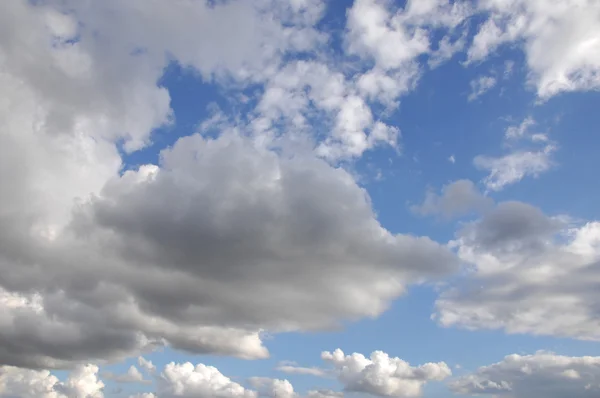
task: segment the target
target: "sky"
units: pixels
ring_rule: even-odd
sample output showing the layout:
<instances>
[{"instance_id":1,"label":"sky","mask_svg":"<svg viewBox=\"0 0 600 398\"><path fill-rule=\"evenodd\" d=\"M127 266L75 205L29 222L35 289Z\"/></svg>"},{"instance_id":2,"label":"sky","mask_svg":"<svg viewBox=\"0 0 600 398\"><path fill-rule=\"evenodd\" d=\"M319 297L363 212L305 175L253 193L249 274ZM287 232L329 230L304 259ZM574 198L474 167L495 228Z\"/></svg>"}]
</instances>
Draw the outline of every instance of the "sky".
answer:
<instances>
[{"instance_id":1,"label":"sky","mask_svg":"<svg viewBox=\"0 0 600 398\"><path fill-rule=\"evenodd\" d=\"M0 20L0 398L358 398L381 397L597 398L600 394L600 244L600 134L600 1L584 0L4 0Z\"/></svg>"}]
</instances>

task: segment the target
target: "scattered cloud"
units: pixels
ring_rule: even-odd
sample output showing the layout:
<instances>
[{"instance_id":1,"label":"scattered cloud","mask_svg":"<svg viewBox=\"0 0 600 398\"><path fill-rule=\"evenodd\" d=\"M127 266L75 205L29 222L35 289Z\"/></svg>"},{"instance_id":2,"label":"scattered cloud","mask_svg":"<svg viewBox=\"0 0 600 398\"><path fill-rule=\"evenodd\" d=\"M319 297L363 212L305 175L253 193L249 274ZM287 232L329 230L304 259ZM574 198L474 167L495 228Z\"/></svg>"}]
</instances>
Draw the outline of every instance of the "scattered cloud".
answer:
<instances>
[{"instance_id":1,"label":"scattered cloud","mask_svg":"<svg viewBox=\"0 0 600 398\"><path fill-rule=\"evenodd\" d=\"M597 397L600 393L600 357L572 357L557 355L550 352L538 352L533 355L521 355L515 354L507 356L500 362L480 368L473 373L459 378L453 381L449 385L454 392L461 395L515 398L527 398L535 396L550 398L590 398Z\"/></svg>"},{"instance_id":2,"label":"scattered cloud","mask_svg":"<svg viewBox=\"0 0 600 398\"><path fill-rule=\"evenodd\" d=\"M562 92L600 89L600 3L593 0L571 0L549 3L544 0L517 0L515 1L489 1L480 3L479 10L488 14L488 18L479 28L468 51L468 60L472 62L483 60L495 52L501 45L519 43L525 54L530 73L529 79L542 100Z\"/></svg>"},{"instance_id":3,"label":"scattered cloud","mask_svg":"<svg viewBox=\"0 0 600 398\"><path fill-rule=\"evenodd\" d=\"M473 101L485 93L490 90L496 85L497 81L495 77L491 76L480 76L470 82L471 92L468 97L468 101Z\"/></svg>"},{"instance_id":4,"label":"scattered cloud","mask_svg":"<svg viewBox=\"0 0 600 398\"><path fill-rule=\"evenodd\" d=\"M0 397L37 398L104 398L102 391L104 384L98 378L98 367L93 365L78 365L70 374L65 382L61 382L57 377L53 375L47 370L33 370L7 366L0 366Z\"/></svg>"},{"instance_id":5,"label":"scattered cloud","mask_svg":"<svg viewBox=\"0 0 600 398\"><path fill-rule=\"evenodd\" d=\"M387 353L380 351L373 352L369 359L357 352L346 356L339 348L332 352L323 352L321 358L333 366L339 380L344 386L345 391L371 394L376 396L409 398L414 397L422 397L423 387L426 383L433 381L442 381L451 375L451 369L443 362L426 364L414 367L407 362L397 357L391 358Z\"/></svg>"},{"instance_id":6,"label":"scattered cloud","mask_svg":"<svg viewBox=\"0 0 600 398\"><path fill-rule=\"evenodd\" d=\"M435 318L442 326L458 326L472 330L481 329L502 329L509 333L523 333L564 337L586 340L600 340L600 324L596 315L600 308L596 293L600 276L598 265L600 261L600 223L592 221L575 225L563 216L549 217L537 208L521 202L503 202L479 220L466 225L458 231L456 239L451 242L462 260L473 267L462 281L445 291L437 301Z\"/></svg>"},{"instance_id":7,"label":"scattered cloud","mask_svg":"<svg viewBox=\"0 0 600 398\"><path fill-rule=\"evenodd\" d=\"M536 177L549 170L553 165L551 159L551 155L556 151L557 147L551 144L538 151L517 151L501 157L493 157L480 155L474 158L474 165L479 169L484 170L490 173L483 181L488 189L494 191L500 191L506 186L518 182L527 176Z\"/></svg>"},{"instance_id":8,"label":"scattered cloud","mask_svg":"<svg viewBox=\"0 0 600 398\"><path fill-rule=\"evenodd\" d=\"M474 158L474 167L490 172L483 181L489 191L500 191L506 186L520 181L527 176L536 178L553 167L552 155L558 148L557 144L551 141L545 133L532 132L531 128L537 124L533 118L527 117L520 124L507 127L504 136L504 145L510 149L508 154L498 157L479 155Z\"/></svg>"},{"instance_id":9,"label":"scattered cloud","mask_svg":"<svg viewBox=\"0 0 600 398\"><path fill-rule=\"evenodd\" d=\"M173 362L166 365L158 380L158 396L162 398L187 398L204 397L227 398L257 398L257 392L249 390L225 376L215 367L202 364L194 365L188 362L181 364L177 364Z\"/></svg>"}]
</instances>

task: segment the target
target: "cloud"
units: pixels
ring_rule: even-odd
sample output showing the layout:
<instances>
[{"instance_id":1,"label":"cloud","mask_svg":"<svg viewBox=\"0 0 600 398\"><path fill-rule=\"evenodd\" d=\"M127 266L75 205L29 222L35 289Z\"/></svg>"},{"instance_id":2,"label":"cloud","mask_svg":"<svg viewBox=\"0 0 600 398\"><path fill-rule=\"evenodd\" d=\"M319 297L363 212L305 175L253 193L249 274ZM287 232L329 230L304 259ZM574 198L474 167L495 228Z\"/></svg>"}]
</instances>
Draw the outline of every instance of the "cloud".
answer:
<instances>
[{"instance_id":1,"label":"cloud","mask_svg":"<svg viewBox=\"0 0 600 398\"><path fill-rule=\"evenodd\" d=\"M472 101L476 99L485 93L490 90L496 85L497 81L495 77L491 76L480 76L470 82L471 92L468 97L468 101Z\"/></svg>"},{"instance_id":2,"label":"cloud","mask_svg":"<svg viewBox=\"0 0 600 398\"><path fill-rule=\"evenodd\" d=\"M489 171L489 174L483 181L487 188L494 191L500 191L506 186L517 182L528 176L536 178L541 174L549 170L552 166L551 156L557 149L556 145L549 144L540 150L534 151L516 151L500 157L494 157L479 155L474 158L474 165L479 169Z\"/></svg>"},{"instance_id":3,"label":"cloud","mask_svg":"<svg viewBox=\"0 0 600 398\"><path fill-rule=\"evenodd\" d=\"M483 181L488 190L497 191L503 190L505 186L513 184L528 176L536 178L553 167L552 155L558 148L557 144L550 140L546 133L535 133L530 129L537 124L533 118L527 117L520 124L508 126L505 132L503 141L505 146L509 148L509 153L499 157L494 157L483 155L476 156L473 161L476 168L490 172Z\"/></svg>"},{"instance_id":4,"label":"cloud","mask_svg":"<svg viewBox=\"0 0 600 398\"><path fill-rule=\"evenodd\" d=\"M416 213L422 215L440 215L448 219L450 218L463 216L475 212L482 212L492 207L494 203L492 199L481 194L474 184L469 180L458 180L442 187L441 196L430 190L427 192L423 204L411 206L411 210Z\"/></svg>"},{"instance_id":5,"label":"cloud","mask_svg":"<svg viewBox=\"0 0 600 398\"><path fill-rule=\"evenodd\" d=\"M600 357L571 357L558 355L548 352L539 352L533 355L524 356L516 354L507 356L500 362L487 366L482 367L473 373L459 378L450 383L450 387L455 393L471 396L482 396L516 398L526 398L534 396L549 398L561 398L565 397L580 398L588 398L597 397L600 393Z\"/></svg>"},{"instance_id":6,"label":"cloud","mask_svg":"<svg viewBox=\"0 0 600 398\"><path fill-rule=\"evenodd\" d=\"M276 379L261 377L253 377L248 379L253 387L258 390L259 396L273 398L295 398L299 396L294 390L293 386L288 380Z\"/></svg>"},{"instance_id":7,"label":"cloud","mask_svg":"<svg viewBox=\"0 0 600 398\"><path fill-rule=\"evenodd\" d=\"M410 398L422 396L423 386L430 381L442 381L451 375L451 370L444 362L436 363L428 363L420 366L414 367L407 362L399 358L390 358L385 352L379 351L373 352L369 359L357 352L346 356L339 348L332 352L323 352L321 358L333 365L338 379L344 386L345 391L352 392L360 392L378 396Z\"/></svg>"},{"instance_id":8,"label":"cloud","mask_svg":"<svg viewBox=\"0 0 600 398\"><path fill-rule=\"evenodd\" d=\"M337 392L329 390L312 390L308 392L307 398L343 398L345 393L341 392Z\"/></svg>"},{"instance_id":9,"label":"cloud","mask_svg":"<svg viewBox=\"0 0 600 398\"><path fill-rule=\"evenodd\" d=\"M516 43L523 47L530 73L529 80L536 89L539 97L545 99L562 92L592 90L600 89L600 4L593 0L571 0L549 3L543 0L522 0L512 1L495 0L480 3L479 10L489 15L487 19L479 28L468 51L468 60L478 61L486 58L504 44Z\"/></svg>"},{"instance_id":10,"label":"cloud","mask_svg":"<svg viewBox=\"0 0 600 398\"><path fill-rule=\"evenodd\" d=\"M462 280L443 293L436 303L435 319L443 326L456 326L472 330L483 329L502 329L508 333L522 333L566 337L585 340L600 340L600 326L597 315L600 308L596 293L600 276L598 269L600 258L600 223L595 221L571 225L564 216L549 217L533 206L519 202L504 202L478 220L463 227L457 234L456 240L451 242L462 260L473 267Z\"/></svg>"},{"instance_id":11,"label":"cloud","mask_svg":"<svg viewBox=\"0 0 600 398\"><path fill-rule=\"evenodd\" d=\"M162 398L173 398L177 397L184 398L208 397L221 398L257 398L256 392L247 389L220 373L218 369L214 367L201 364L194 365L188 362L181 364L177 364L172 362L166 365L158 380L158 396Z\"/></svg>"},{"instance_id":12,"label":"cloud","mask_svg":"<svg viewBox=\"0 0 600 398\"><path fill-rule=\"evenodd\" d=\"M0 366L0 397L37 398L104 398L102 391L104 384L97 379L98 367L91 365L80 365L72 371L65 382L61 382L58 378L46 370L33 370L7 366Z\"/></svg>"},{"instance_id":13,"label":"cloud","mask_svg":"<svg viewBox=\"0 0 600 398\"><path fill-rule=\"evenodd\" d=\"M389 302L403 293L405 283L441 276L453 269L454 259L450 252L428 239L389 234L375 219L367 195L346 172L314 158L285 159L268 150L254 148L248 140L232 134L210 141L197 135L181 139L172 149L163 151L161 167L146 166L111 179L95 197L79 204L69 225L52 239L22 235L17 224L9 239L21 238L2 254L19 256L32 264L5 275L3 285L24 292L6 293L3 335L12 343L2 346L6 360L61 366L63 361L94 357L107 358L124 355L161 340L176 348L197 352L209 352L252 358L266 356L258 331L264 328L274 331L323 329L335 325L338 320L374 316L385 310ZM46 278L31 277L33 264L46 264ZM27 289L39 292L31 297L24 293ZM52 290L47 289L47 280L55 281ZM42 337L41 330L56 331ZM30 354L22 351L23 346L31 347ZM38 325L33 329L25 321Z\"/></svg>"},{"instance_id":14,"label":"cloud","mask_svg":"<svg viewBox=\"0 0 600 398\"><path fill-rule=\"evenodd\" d=\"M0 353L2 364L44 368L69 368L82 362L120 359L163 344L191 352L264 359L269 353L261 342L262 331L322 330L338 326L341 321L377 316L412 283L441 277L456 269L456 260L450 251L431 240L389 233L376 219L368 196L347 172L302 151L279 150L284 146L262 145L258 137L235 126L214 140L196 135L184 138L162 152L159 163L124 171L121 150L130 153L149 145L154 129L172 122L169 92L158 83L170 59L198 73L205 80L228 86L262 84L286 73L286 53L308 51L324 39L313 27L323 11L319 2L225 2L209 6L202 2L154 1L150 7L144 1L62 2L31 3L24 0L11 2L0 16L0 82L3 88L0 122L0 175L3 185L0 209ZM358 90L331 97L315 90L310 99L322 109L339 109L336 125L357 132L364 127L368 132L367 147L377 141L393 141L400 131L375 119ZM307 63L306 79L316 86L331 78L331 89L336 89L340 73ZM347 138L351 148L364 148L362 139ZM225 26L237 26L232 34L221 34Z\"/></svg>"},{"instance_id":15,"label":"cloud","mask_svg":"<svg viewBox=\"0 0 600 398\"><path fill-rule=\"evenodd\" d=\"M113 380L120 383L151 383L151 380L145 380L143 374L133 365L131 365L128 370L125 374L116 374L109 372L104 372L103 377L110 380Z\"/></svg>"},{"instance_id":16,"label":"cloud","mask_svg":"<svg viewBox=\"0 0 600 398\"><path fill-rule=\"evenodd\" d=\"M156 366L151 362L153 361L148 360L141 356L139 356L138 359L138 365L146 372L150 374L154 374L156 371Z\"/></svg>"},{"instance_id":17,"label":"cloud","mask_svg":"<svg viewBox=\"0 0 600 398\"><path fill-rule=\"evenodd\" d=\"M287 362L281 362L276 368L277 371L279 371L290 374L312 375L314 376L323 377L327 375L327 372L323 369L315 367L303 367L297 366L297 364L293 362L285 361Z\"/></svg>"}]
</instances>

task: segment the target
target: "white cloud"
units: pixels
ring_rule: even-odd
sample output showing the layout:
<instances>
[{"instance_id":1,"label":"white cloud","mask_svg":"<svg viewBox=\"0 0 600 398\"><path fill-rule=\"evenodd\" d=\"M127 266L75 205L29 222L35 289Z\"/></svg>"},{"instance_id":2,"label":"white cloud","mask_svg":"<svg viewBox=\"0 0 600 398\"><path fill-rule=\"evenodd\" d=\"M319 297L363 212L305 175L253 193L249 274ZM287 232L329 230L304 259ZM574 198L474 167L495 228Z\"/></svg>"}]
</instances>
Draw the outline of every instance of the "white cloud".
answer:
<instances>
[{"instance_id":1,"label":"white cloud","mask_svg":"<svg viewBox=\"0 0 600 398\"><path fill-rule=\"evenodd\" d=\"M295 374L310 375L322 377L326 376L327 374L326 370L320 368L314 367L300 367L294 362L285 361L280 363L276 368L276 370L286 373L291 374Z\"/></svg>"},{"instance_id":2,"label":"white cloud","mask_svg":"<svg viewBox=\"0 0 600 398\"><path fill-rule=\"evenodd\" d=\"M520 181L527 176L536 178L541 174L551 169L554 165L552 158L553 153L558 149L557 145L549 139L546 133L537 133L530 130L537 124L533 118L527 117L520 124L507 127L503 138L504 146L509 148L510 152L504 156L496 157L481 155L474 157L474 165L479 169L489 171L488 175L483 181L488 190L499 191L506 186Z\"/></svg>"},{"instance_id":3,"label":"white cloud","mask_svg":"<svg viewBox=\"0 0 600 398\"><path fill-rule=\"evenodd\" d=\"M298 394L294 390L293 386L288 380L276 379L261 377L253 377L249 379L252 386L256 389L261 397L276 398L297 398Z\"/></svg>"},{"instance_id":4,"label":"white cloud","mask_svg":"<svg viewBox=\"0 0 600 398\"><path fill-rule=\"evenodd\" d=\"M497 81L495 77L491 76L480 76L470 82L471 92L468 97L468 101L472 101L476 99L491 89L496 85Z\"/></svg>"},{"instance_id":5,"label":"white cloud","mask_svg":"<svg viewBox=\"0 0 600 398\"><path fill-rule=\"evenodd\" d=\"M458 180L442 187L440 196L433 191L428 189L423 204L412 206L411 209L415 213L423 215L441 215L446 218L459 217L474 212L482 212L492 207L494 203L492 199L481 194L474 184L469 180Z\"/></svg>"},{"instance_id":6,"label":"white cloud","mask_svg":"<svg viewBox=\"0 0 600 398\"><path fill-rule=\"evenodd\" d=\"M442 326L457 326L469 329L502 329L509 333L523 333L567 337L585 340L600 340L600 324L596 315L600 307L596 292L600 275L597 265L600 261L600 223L591 221L580 225L569 225L564 217L548 217L535 207L519 202L503 202L492 211L485 214L483 218L462 228L452 243L462 260L473 267L461 281L443 293L437 301L435 318Z\"/></svg>"},{"instance_id":7,"label":"white cloud","mask_svg":"<svg viewBox=\"0 0 600 398\"><path fill-rule=\"evenodd\" d=\"M177 364L172 362L166 365L158 380L158 396L162 398L173 398L177 397L184 398L209 397L220 398L257 398L256 392L247 389L220 373L218 369L214 367L201 364L194 365L188 362L181 364Z\"/></svg>"},{"instance_id":8,"label":"white cloud","mask_svg":"<svg viewBox=\"0 0 600 398\"><path fill-rule=\"evenodd\" d=\"M517 140L522 139L528 136L530 128L536 124L535 120L531 117L527 117L518 125L514 126L510 126L506 129L505 134L505 140Z\"/></svg>"},{"instance_id":9,"label":"white cloud","mask_svg":"<svg viewBox=\"0 0 600 398\"><path fill-rule=\"evenodd\" d=\"M480 3L480 10L489 13L489 18L480 27L468 52L469 61L484 60L500 46L507 43L518 43L522 45L530 72L529 80L536 87L538 96L545 99L562 92L600 89L600 3L594 0L570 0L550 2L543 0L487 0Z\"/></svg>"},{"instance_id":10,"label":"white cloud","mask_svg":"<svg viewBox=\"0 0 600 398\"><path fill-rule=\"evenodd\" d=\"M507 356L500 362L479 368L473 373L462 377L450 383L450 387L455 393L471 396L484 396L510 398L527 398L536 396L547 398L590 398L597 397L600 393L600 357L571 357L558 355L548 352L539 352L533 355L521 355L515 354Z\"/></svg>"},{"instance_id":11,"label":"white cloud","mask_svg":"<svg viewBox=\"0 0 600 398\"><path fill-rule=\"evenodd\" d=\"M104 398L102 391L104 384L97 379L98 368L94 365L78 365L70 374L65 382L61 382L57 377L53 375L47 370L33 370L7 366L0 366L0 397L37 398Z\"/></svg>"},{"instance_id":12,"label":"white cloud","mask_svg":"<svg viewBox=\"0 0 600 398\"><path fill-rule=\"evenodd\" d=\"M489 190L498 191L502 190L505 186L516 183L521 180L526 176L537 177L544 172L548 171L552 166L551 155L557 150L556 146L549 144L542 149L537 151L519 151L513 152L501 157L492 157L480 155L474 158L474 165L479 169L489 171L489 175L484 180L485 185Z\"/></svg>"},{"instance_id":13,"label":"white cloud","mask_svg":"<svg viewBox=\"0 0 600 398\"><path fill-rule=\"evenodd\" d=\"M346 356L339 348L332 352L322 352L322 359L333 365L339 381L343 384L346 391L353 392L361 392L379 396L396 397L422 397L423 387L426 383L433 381L442 381L451 375L451 370L444 362L436 363L427 363L421 366L413 367L407 362L399 358L390 358L385 352L379 351L373 352L369 359L357 352Z\"/></svg>"},{"instance_id":14,"label":"white cloud","mask_svg":"<svg viewBox=\"0 0 600 398\"><path fill-rule=\"evenodd\" d=\"M141 356L139 356L138 359L138 365L146 372L150 374L154 374L156 370L156 366L151 362L153 361L148 360Z\"/></svg>"}]
</instances>

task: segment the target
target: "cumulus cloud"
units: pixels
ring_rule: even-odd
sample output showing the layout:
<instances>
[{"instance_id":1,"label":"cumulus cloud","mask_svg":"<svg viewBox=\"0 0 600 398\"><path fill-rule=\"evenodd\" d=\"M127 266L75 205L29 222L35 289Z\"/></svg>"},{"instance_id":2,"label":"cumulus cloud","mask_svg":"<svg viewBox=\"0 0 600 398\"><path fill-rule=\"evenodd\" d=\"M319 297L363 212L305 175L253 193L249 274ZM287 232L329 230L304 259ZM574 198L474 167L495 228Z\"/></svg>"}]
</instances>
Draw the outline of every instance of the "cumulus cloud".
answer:
<instances>
[{"instance_id":1,"label":"cumulus cloud","mask_svg":"<svg viewBox=\"0 0 600 398\"><path fill-rule=\"evenodd\" d=\"M479 28L468 51L468 60L475 61L485 59L502 45L509 43L518 43L522 46L530 72L529 80L536 89L539 97L545 99L562 92L600 89L600 4L593 0L571 0L549 3L543 0L520 0L514 1L498 0L480 1L479 9L490 16Z\"/></svg>"},{"instance_id":2,"label":"cumulus cloud","mask_svg":"<svg viewBox=\"0 0 600 398\"><path fill-rule=\"evenodd\" d=\"M333 352L323 352L321 358L333 366L338 379L344 386L345 391L366 393L378 396L391 397L401 397L405 398L422 396L423 386L427 383L433 381L442 381L451 375L451 370L444 362L434 363L428 363L418 366L412 366L407 362L397 357L391 358L387 353L380 351L373 352L369 359L357 352L346 356L341 349L337 349Z\"/></svg>"},{"instance_id":3,"label":"cumulus cloud","mask_svg":"<svg viewBox=\"0 0 600 398\"><path fill-rule=\"evenodd\" d=\"M358 186L350 174L308 154L293 156L260 144L255 137L231 132L210 140L197 135L180 139L172 148L162 151L160 163L124 171L119 149L133 152L151 143L153 129L171 123L170 94L158 83L169 58L198 72L203 80L244 86L285 75L287 52L310 50L324 39L313 27L324 11L320 2L225 2L207 6L204 2L107 2L33 2L11 1L0 16L0 82L3 88L0 110L0 178L3 184L0 212L0 356L2 364L49 368L68 367L91 360L115 360L162 344L189 351L260 359L269 355L261 340L261 331L322 330L338 325L341 320L378 316L410 284L442 276L453 270L457 261L449 251L429 239L393 234L379 225L365 191ZM367 147L375 141L393 141L399 131L375 119L358 90L336 97L313 92L310 99L324 109L340 109L336 125L350 131L368 130ZM306 78L315 86L330 79L333 90L342 77L334 70L307 65ZM348 138L348 143L363 149L363 139ZM237 31L219 34L225 26L235 25Z\"/></svg>"},{"instance_id":4,"label":"cumulus cloud","mask_svg":"<svg viewBox=\"0 0 600 398\"><path fill-rule=\"evenodd\" d=\"M102 391L104 385L97 377L98 371L98 367L94 365L80 365L72 371L65 382L61 382L57 377L53 375L47 370L33 370L7 366L0 367L0 397L37 398L104 398Z\"/></svg>"},{"instance_id":5,"label":"cumulus cloud","mask_svg":"<svg viewBox=\"0 0 600 398\"><path fill-rule=\"evenodd\" d=\"M485 93L490 90L496 85L497 81L495 77L491 76L480 76L470 82L471 93L468 96L468 101L473 101Z\"/></svg>"},{"instance_id":6,"label":"cumulus cloud","mask_svg":"<svg viewBox=\"0 0 600 398\"><path fill-rule=\"evenodd\" d=\"M456 393L471 396L483 396L513 398L526 398L536 396L548 398L561 398L565 397L580 398L588 398L597 397L600 393L600 357L571 357L558 355L548 352L539 352L533 355L521 355L515 354L507 356L500 362L479 368L473 373L459 378L449 384L451 389Z\"/></svg>"},{"instance_id":7,"label":"cumulus cloud","mask_svg":"<svg viewBox=\"0 0 600 398\"><path fill-rule=\"evenodd\" d=\"M293 386L288 380L263 377L252 377L247 380L253 389L246 388L224 375L215 367L202 364L194 365L188 362L181 364L171 362L166 365L161 374L156 376L158 387L157 393L147 393L135 395L129 398L152 398L156 397L165 398L193 398L299 398L343 398L343 393L336 392L329 390L310 390L306 396L296 393Z\"/></svg>"},{"instance_id":8,"label":"cumulus cloud","mask_svg":"<svg viewBox=\"0 0 600 398\"><path fill-rule=\"evenodd\" d=\"M479 220L464 226L457 234L456 240L451 242L461 259L472 267L463 281L444 292L437 301L435 318L443 326L457 326L469 329L502 329L509 333L523 333L558 336L587 340L600 340L600 326L597 315L600 308L596 293L600 276L598 269L600 258L600 223L593 221L581 224L571 223L563 216L550 217L531 205L519 202L503 202Z\"/></svg>"},{"instance_id":9,"label":"cumulus cloud","mask_svg":"<svg viewBox=\"0 0 600 398\"><path fill-rule=\"evenodd\" d=\"M188 362L181 364L177 364L173 362L166 365L158 380L158 396L162 398L173 398L177 397L184 398L208 397L221 398L257 398L256 392L247 389L222 374L217 368L200 364L194 365Z\"/></svg>"},{"instance_id":10,"label":"cumulus cloud","mask_svg":"<svg viewBox=\"0 0 600 398\"><path fill-rule=\"evenodd\" d=\"M263 377L253 377L249 379L252 386L256 389L261 397L276 398L296 398L300 396L294 391L293 385L288 380L267 378Z\"/></svg>"},{"instance_id":11,"label":"cumulus cloud","mask_svg":"<svg viewBox=\"0 0 600 398\"><path fill-rule=\"evenodd\" d=\"M427 191L423 204L411 206L411 210L416 213L422 215L440 215L446 218L458 217L475 212L482 212L492 207L494 203L493 199L482 195L473 182L469 180L458 180L442 187L440 195L431 190Z\"/></svg>"}]
</instances>

